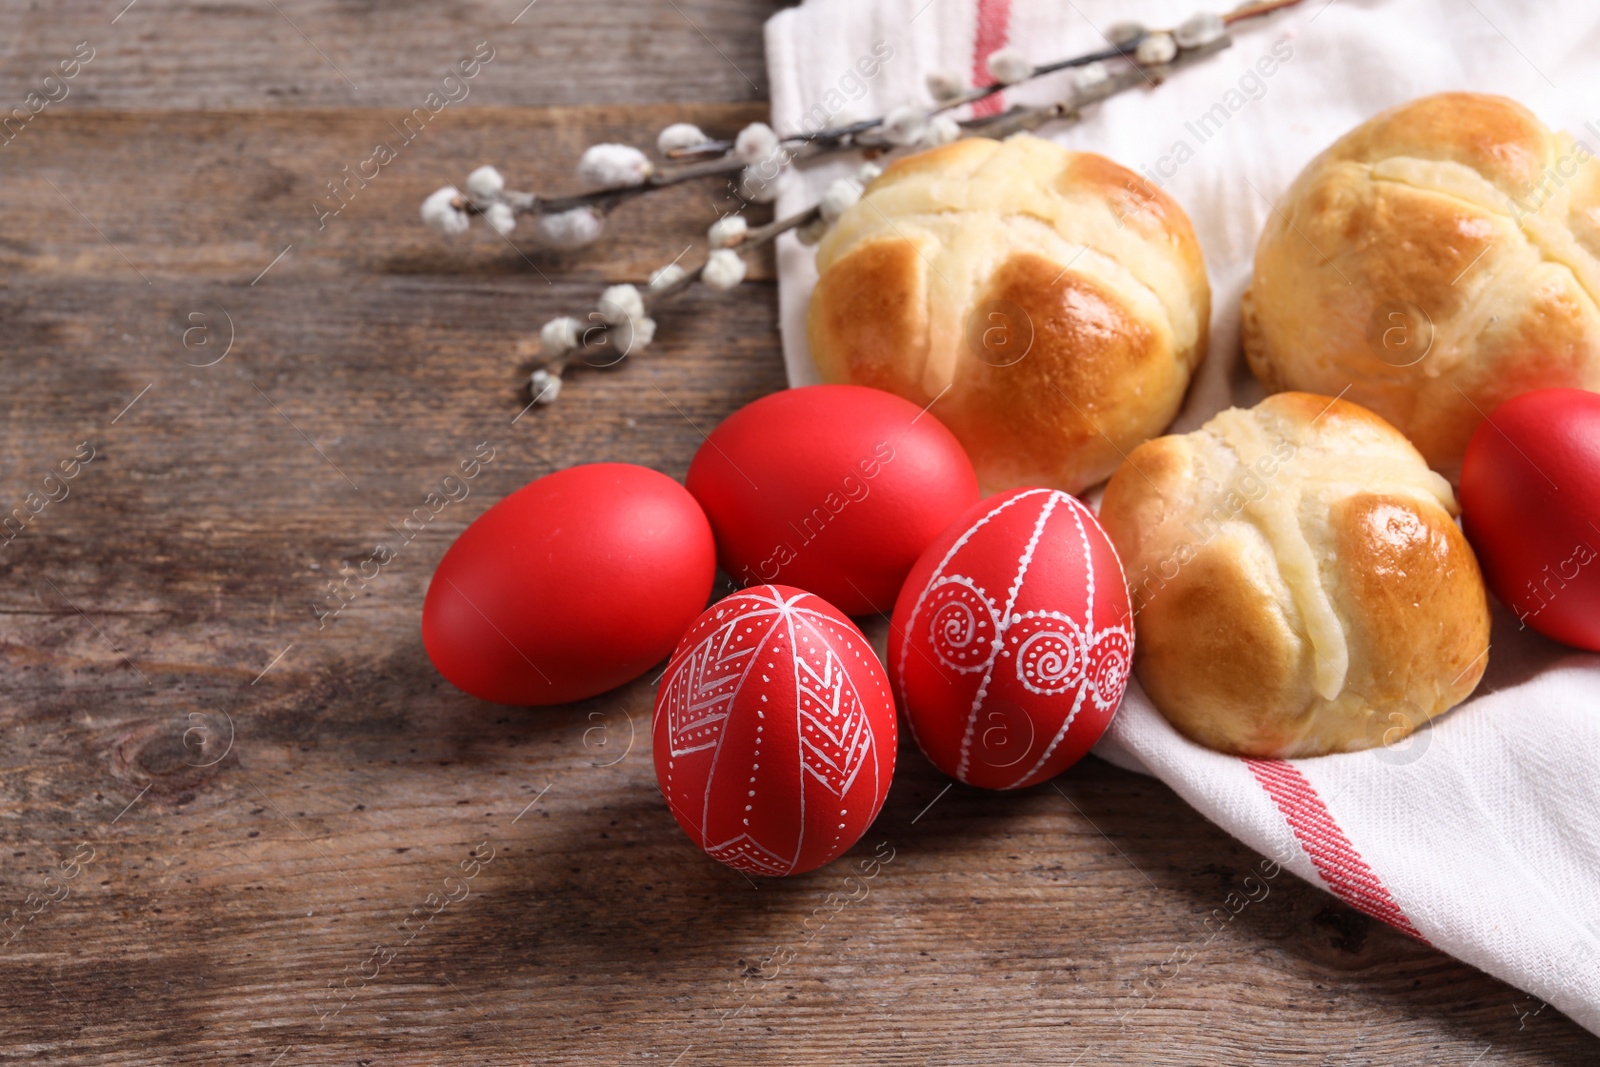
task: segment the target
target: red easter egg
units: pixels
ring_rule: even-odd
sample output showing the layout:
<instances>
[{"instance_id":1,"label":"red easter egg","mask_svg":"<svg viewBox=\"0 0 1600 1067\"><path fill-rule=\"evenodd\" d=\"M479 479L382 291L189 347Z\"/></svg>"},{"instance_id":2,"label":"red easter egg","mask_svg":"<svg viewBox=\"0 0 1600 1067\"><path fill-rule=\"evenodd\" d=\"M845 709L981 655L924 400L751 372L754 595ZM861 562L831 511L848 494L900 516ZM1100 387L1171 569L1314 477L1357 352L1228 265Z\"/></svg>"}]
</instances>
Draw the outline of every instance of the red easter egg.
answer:
<instances>
[{"instance_id":1,"label":"red easter egg","mask_svg":"<svg viewBox=\"0 0 1600 1067\"><path fill-rule=\"evenodd\" d=\"M707 600L715 574L714 541L705 516L688 491L666 475L632 464L601 463L571 467L542 477L498 502L470 525L449 548L433 575L423 608L422 636L430 660L451 683L477 697L504 704L549 705L587 698L635 678L666 657Z\"/></svg>"},{"instance_id":2,"label":"red easter egg","mask_svg":"<svg viewBox=\"0 0 1600 1067\"><path fill-rule=\"evenodd\" d=\"M943 533L918 560L898 598L892 618L888 661L895 690L919 747L939 769L967 784L992 789L1016 789L1042 782L1077 762L1104 733L1120 701L1129 676L1134 642L1129 601L1119 557L1093 514L1073 496L1051 489L1023 487L986 498Z\"/></svg>"},{"instance_id":3,"label":"red easter egg","mask_svg":"<svg viewBox=\"0 0 1600 1067\"><path fill-rule=\"evenodd\" d=\"M980 496L974 469L958 441L934 416L890 392L852 385L816 385L770 394L732 413L708 437L691 464L685 483L711 519L722 568L741 585L780 582L811 591L851 615L889 610L908 571L927 544Z\"/></svg>"},{"instance_id":4,"label":"red easter egg","mask_svg":"<svg viewBox=\"0 0 1600 1067\"><path fill-rule=\"evenodd\" d=\"M819 597L792 587L764 585L734 593L706 609L682 638L662 678L652 719L653 754L659 786L680 826L705 853L730 867L753 874L779 876L809 871L835 859L863 835L885 802L896 759L897 725L888 680L866 637L845 615Z\"/></svg>"},{"instance_id":5,"label":"red easter egg","mask_svg":"<svg viewBox=\"0 0 1600 1067\"><path fill-rule=\"evenodd\" d=\"M1600 651L1600 465L1600 393L1556 387L1518 395L1495 408L1473 434L1463 461L1460 490L1464 530L1476 551L1489 589L1526 625L1554 639L1584 649Z\"/></svg>"}]
</instances>

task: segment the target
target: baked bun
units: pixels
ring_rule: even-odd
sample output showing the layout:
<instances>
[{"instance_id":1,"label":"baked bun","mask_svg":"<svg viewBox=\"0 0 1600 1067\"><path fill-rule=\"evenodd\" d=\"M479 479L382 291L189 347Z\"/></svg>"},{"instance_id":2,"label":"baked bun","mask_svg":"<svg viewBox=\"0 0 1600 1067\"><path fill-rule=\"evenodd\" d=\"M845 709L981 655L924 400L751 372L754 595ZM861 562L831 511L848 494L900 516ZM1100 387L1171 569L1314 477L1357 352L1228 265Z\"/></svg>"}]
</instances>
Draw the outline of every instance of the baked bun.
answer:
<instances>
[{"instance_id":1,"label":"baked bun","mask_svg":"<svg viewBox=\"0 0 1600 1067\"><path fill-rule=\"evenodd\" d=\"M1124 564L1137 626L1135 671L1149 697L1179 731L1214 750L1256 757L1296 758L1363 749L1396 741L1471 694L1487 664L1489 609L1477 561L1452 516L1458 510L1450 486L1393 427L1359 405L1294 391L1270 397L1254 408L1223 410L1196 432L1159 438L1135 449L1107 486L1100 517Z\"/></svg>"},{"instance_id":2,"label":"baked bun","mask_svg":"<svg viewBox=\"0 0 1600 1067\"><path fill-rule=\"evenodd\" d=\"M1307 166L1269 217L1257 248L1253 279L1243 299L1242 342L1252 369L1270 391L1296 389L1345 396L1377 412L1406 434L1433 467L1455 481L1469 437L1486 413L1511 396L1546 386L1600 390L1600 164L1568 135L1550 132L1530 111L1503 97L1452 92L1426 97L1381 114L1346 135Z\"/></svg>"},{"instance_id":3,"label":"baked bun","mask_svg":"<svg viewBox=\"0 0 1600 1067\"><path fill-rule=\"evenodd\" d=\"M1077 492L1108 477L1126 451L1166 428L1177 412L1194 369L1204 355L1210 308L1209 287L1200 249L1187 216L1168 196L1132 172L1096 154L1070 152L1048 141L1022 133L1004 141L965 139L894 162L833 225L817 251L819 278L809 309L809 344L822 380L878 387L933 409L965 447L987 492L1029 484Z\"/></svg>"}]
</instances>

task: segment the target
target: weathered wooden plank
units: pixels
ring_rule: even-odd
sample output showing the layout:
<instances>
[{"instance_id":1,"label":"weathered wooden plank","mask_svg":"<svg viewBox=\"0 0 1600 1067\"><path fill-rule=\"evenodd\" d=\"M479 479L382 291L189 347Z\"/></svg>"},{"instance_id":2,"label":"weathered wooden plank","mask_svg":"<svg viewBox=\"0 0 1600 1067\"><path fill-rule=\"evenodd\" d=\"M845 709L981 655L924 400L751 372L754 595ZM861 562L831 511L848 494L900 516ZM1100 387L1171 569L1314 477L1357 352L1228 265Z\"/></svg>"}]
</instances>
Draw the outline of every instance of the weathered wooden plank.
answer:
<instances>
[{"instance_id":1,"label":"weathered wooden plank","mask_svg":"<svg viewBox=\"0 0 1600 1067\"><path fill-rule=\"evenodd\" d=\"M262 283L289 275L351 278L435 275L472 288L497 275L548 288L559 275L592 283L639 279L680 253L722 214L742 207L725 184L699 181L622 204L611 216L602 242L574 254L539 249L525 225L505 241L481 224L456 243L442 239L421 225L417 211L424 196L444 184L462 184L469 169L486 162L500 167L513 187L554 194L579 191L573 168L584 147L602 140L648 142L662 125L686 115L714 134L730 135L763 113L758 105L718 105L692 109L664 105L646 108L487 108L443 110L416 135L404 127L401 111L207 112L44 112L0 153L9 197L31 209L9 214L0 248L0 266L15 271L153 282L168 277L246 288L271 265ZM382 167L364 166L380 143L394 149L395 159ZM765 259L751 276L772 277Z\"/></svg>"},{"instance_id":2,"label":"weathered wooden plank","mask_svg":"<svg viewBox=\"0 0 1600 1067\"><path fill-rule=\"evenodd\" d=\"M636 104L766 100L761 24L782 5L773 0L534 0L452 0L448 3L304 0L194 2L179 0L63 0L47 4L8 4L0 96L8 110L34 91L59 97L47 108L413 107L482 42L494 51L492 60L468 86L464 104L539 106L615 103ZM76 55L89 59L61 88L43 80Z\"/></svg>"}]
</instances>

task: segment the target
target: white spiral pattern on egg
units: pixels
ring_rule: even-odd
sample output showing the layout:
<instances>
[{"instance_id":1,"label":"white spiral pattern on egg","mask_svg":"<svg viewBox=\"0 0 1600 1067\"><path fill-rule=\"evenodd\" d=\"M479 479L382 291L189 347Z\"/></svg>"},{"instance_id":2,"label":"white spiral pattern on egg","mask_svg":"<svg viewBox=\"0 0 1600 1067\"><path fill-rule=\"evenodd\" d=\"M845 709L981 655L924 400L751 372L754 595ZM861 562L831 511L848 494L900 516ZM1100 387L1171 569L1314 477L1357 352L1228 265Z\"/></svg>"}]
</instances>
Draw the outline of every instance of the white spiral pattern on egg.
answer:
<instances>
[{"instance_id":1,"label":"white spiral pattern on egg","mask_svg":"<svg viewBox=\"0 0 1600 1067\"><path fill-rule=\"evenodd\" d=\"M948 667L963 674L984 670L992 657L1000 622L993 604L982 590L965 576L950 576L940 581L930 592L928 612L928 635L934 654Z\"/></svg>"},{"instance_id":2,"label":"white spiral pattern on egg","mask_svg":"<svg viewBox=\"0 0 1600 1067\"><path fill-rule=\"evenodd\" d=\"M1019 615L1010 630L1010 639L1015 647L1016 670L1019 681L1031 692L1041 695L1056 695L1076 689L1084 681L1086 661L1083 632L1076 621L1060 612Z\"/></svg>"},{"instance_id":3,"label":"white spiral pattern on egg","mask_svg":"<svg viewBox=\"0 0 1600 1067\"><path fill-rule=\"evenodd\" d=\"M1114 708L1121 700L1127 682L1132 656L1132 644L1125 629L1117 627L1100 632L1089 650L1087 672L1092 698L1097 707L1104 711Z\"/></svg>"},{"instance_id":4,"label":"white spiral pattern on egg","mask_svg":"<svg viewBox=\"0 0 1600 1067\"><path fill-rule=\"evenodd\" d=\"M1103 597L1090 532L1094 517L1078 499L1053 489L1021 490L987 510L948 547L913 604L895 666L900 688L904 691L916 641L925 641L945 667L961 674L979 676L967 714L954 774L965 781L980 733L987 740L994 730L986 713L992 687L1011 674L1028 693L1064 701L1059 728L1030 740L1028 755L1035 757L1017 765L1021 773L1008 788L1023 784L1040 772L1065 740L1081 710L1091 705L1103 712L1114 710L1124 691L1134 643L1132 633L1122 624L1097 630L1094 617ZM1004 590L998 589L999 578L985 577L997 586L996 599L990 599L973 578L953 573L966 546L1011 508L1027 515L1032 527ZM1035 552L1062 536L1073 538L1081 550L1077 557L1082 570L1082 604L1068 613L1057 610L1018 611ZM1070 531L1045 531L1053 512L1070 520ZM1120 565L1110 577L1113 590L1123 587ZM915 737L918 722L913 715L907 718Z\"/></svg>"}]
</instances>

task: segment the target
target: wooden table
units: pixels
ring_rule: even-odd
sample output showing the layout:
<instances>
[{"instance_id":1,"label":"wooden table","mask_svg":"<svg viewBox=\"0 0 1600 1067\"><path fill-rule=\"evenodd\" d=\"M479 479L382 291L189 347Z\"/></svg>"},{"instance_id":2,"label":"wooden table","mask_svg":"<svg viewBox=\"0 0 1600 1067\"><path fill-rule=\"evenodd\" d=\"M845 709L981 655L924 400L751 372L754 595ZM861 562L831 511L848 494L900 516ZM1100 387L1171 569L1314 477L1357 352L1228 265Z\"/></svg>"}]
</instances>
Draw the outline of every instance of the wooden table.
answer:
<instances>
[{"instance_id":1,"label":"wooden table","mask_svg":"<svg viewBox=\"0 0 1600 1067\"><path fill-rule=\"evenodd\" d=\"M84 41L94 57L1 147L4 367L3 507L29 519L0 550L4 741L0 748L0 916L5 916L0 1061L62 1063L437 1064L708 1063L1594 1064L1596 1040L1539 1002L1365 918L1284 873L1213 937L1203 926L1259 861L1157 783L1090 759L1052 785L1000 797L949 785L907 742L886 809L858 853L894 856L869 883L846 885L842 866L760 885L700 857L659 800L648 752L649 678L571 708L524 710L485 705L445 685L422 654L417 621L429 574L452 538L490 503L538 475L585 460L630 459L681 477L704 431L737 406L782 386L771 262L733 295L692 294L661 315L661 339L644 359L571 381L559 405L522 414L530 337L547 317L588 307L603 282L640 278L694 241L723 208L715 188L685 188L621 210L603 243L577 256L516 249L483 230L447 246L417 223L421 197L486 161L523 188L572 190L571 161L599 139L643 141L672 119L726 134L764 113L760 28L774 5L718 0L461 0L447 4L320 0L17 3L7 4L0 103L19 106ZM330 190L481 41L495 49L464 100L445 109L319 228ZM496 458L409 543L395 530L452 468L485 441ZM379 542L398 547L393 561L333 618L317 619L344 567L358 567ZM93 450L70 483L44 476Z\"/></svg>"}]
</instances>

